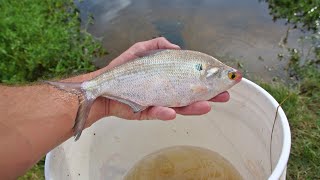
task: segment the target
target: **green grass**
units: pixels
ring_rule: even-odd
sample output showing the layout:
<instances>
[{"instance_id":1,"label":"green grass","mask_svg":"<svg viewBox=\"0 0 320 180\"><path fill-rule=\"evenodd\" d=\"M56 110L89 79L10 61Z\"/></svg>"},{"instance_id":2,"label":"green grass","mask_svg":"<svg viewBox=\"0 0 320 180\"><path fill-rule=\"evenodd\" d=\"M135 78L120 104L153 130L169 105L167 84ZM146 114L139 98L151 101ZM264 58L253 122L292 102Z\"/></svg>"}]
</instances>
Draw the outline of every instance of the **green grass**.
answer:
<instances>
[{"instance_id":1,"label":"green grass","mask_svg":"<svg viewBox=\"0 0 320 180\"><path fill-rule=\"evenodd\" d=\"M320 21L319 15L320 1L318 0L258 0L260 1L264 1L268 2L269 6L270 13L273 15L273 19L275 20L280 19L286 19L287 21L288 22L293 24L295 29L296 28L304 28L304 29L316 31L318 28L317 22L315 21Z\"/></svg>"},{"instance_id":2,"label":"green grass","mask_svg":"<svg viewBox=\"0 0 320 180\"><path fill-rule=\"evenodd\" d=\"M80 23L79 13L72 0L0 0L0 7L0 83L13 84L31 82L41 79L48 78L56 78L66 76L73 74L78 74L94 70L95 68L91 60L105 53L101 46L101 43L97 42L90 34L80 28Z\"/></svg>"},{"instance_id":3,"label":"green grass","mask_svg":"<svg viewBox=\"0 0 320 180\"><path fill-rule=\"evenodd\" d=\"M18 180L43 180L45 179L44 174L44 170L45 158L44 158L41 160L35 165L24 175L18 178Z\"/></svg>"},{"instance_id":4,"label":"green grass","mask_svg":"<svg viewBox=\"0 0 320 180\"><path fill-rule=\"evenodd\" d=\"M285 19L296 28L309 31L312 34L301 39L310 39L312 47L310 52L314 55L302 60L301 52L296 49L288 48L291 55L289 58L289 74L294 78L299 82L293 86L287 87L282 84L271 84L261 83L262 86L280 102L289 94L293 94L290 97L282 106L288 118L292 133L292 147L287 172L288 179L320 179L320 45L320 23L320 0L265 0L269 5L270 12L274 20L281 19Z\"/></svg>"},{"instance_id":5,"label":"green grass","mask_svg":"<svg viewBox=\"0 0 320 180\"><path fill-rule=\"evenodd\" d=\"M314 66L307 66L299 69L301 77L301 81L296 88L291 88L287 87L282 84L278 84L258 83L266 90L279 102L286 98L290 93L290 97L286 100L282 106L288 118L292 134L292 146L287 172L287 179L320 179L320 105L320 71Z\"/></svg>"}]
</instances>

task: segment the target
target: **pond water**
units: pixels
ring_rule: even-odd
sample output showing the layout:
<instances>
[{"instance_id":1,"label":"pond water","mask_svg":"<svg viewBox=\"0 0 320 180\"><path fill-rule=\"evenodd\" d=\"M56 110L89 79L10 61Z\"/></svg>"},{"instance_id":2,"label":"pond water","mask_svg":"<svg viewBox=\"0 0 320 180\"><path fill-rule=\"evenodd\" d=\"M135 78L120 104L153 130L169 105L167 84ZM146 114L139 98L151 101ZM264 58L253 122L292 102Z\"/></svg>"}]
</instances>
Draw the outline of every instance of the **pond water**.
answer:
<instances>
[{"instance_id":1,"label":"pond water","mask_svg":"<svg viewBox=\"0 0 320 180\"><path fill-rule=\"evenodd\" d=\"M96 60L95 64L101 67L106 65L112 60L136 42L150 39L159 36L164 36L170 41L185 49L197 50L211 55L217 58L223 62L236 68L240 65L245 77L262 79L268 81L275 77L282 79L286 78L286 71L284 70L287 64L285 60L280 61L278 57L279 53L286 53L285 48L279 46L279 44L286 35L288 28L284 21L273 22L272 17L269 15L268 4L254 0L170 0L155 1L147 0L131 1L133 0L92 0L78 3L83 21L90 12L94 18L94 24L88 27L88 31L102 40L104 46L109 53L108 55L101 59ZM301 48L298 42L298 38L304 34L298 30L290 30L287 42L290 47Z\"/></svg>"}]
</instances>

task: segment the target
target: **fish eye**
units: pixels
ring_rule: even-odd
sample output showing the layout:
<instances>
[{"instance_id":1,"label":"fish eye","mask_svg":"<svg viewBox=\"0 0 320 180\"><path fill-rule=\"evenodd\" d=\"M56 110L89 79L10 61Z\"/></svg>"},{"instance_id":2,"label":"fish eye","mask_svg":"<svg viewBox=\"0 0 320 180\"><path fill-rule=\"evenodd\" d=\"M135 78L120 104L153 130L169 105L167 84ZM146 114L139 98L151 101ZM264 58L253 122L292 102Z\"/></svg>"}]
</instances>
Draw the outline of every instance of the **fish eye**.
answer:
<instances>
[{"instance_id":1,"label":"fish eye","mask_svg":"<svg viewBox=\"0 0 320 180\"><path fill-rule=\"evenodd\" d=\"M228 72L228 75L229 79L234 80L236 77L236 73L234 72Z\"/></svg>"},{"instance_id":2,"label":"fish eye","mask_svg":"<svg viewBox=\"0 0 320 180\"><path fill-rule=\"evenodd\" d=\"M203 70L202 64L196 64L195 67L196 70L201 71Z\"/></svg>"}]
</instances>

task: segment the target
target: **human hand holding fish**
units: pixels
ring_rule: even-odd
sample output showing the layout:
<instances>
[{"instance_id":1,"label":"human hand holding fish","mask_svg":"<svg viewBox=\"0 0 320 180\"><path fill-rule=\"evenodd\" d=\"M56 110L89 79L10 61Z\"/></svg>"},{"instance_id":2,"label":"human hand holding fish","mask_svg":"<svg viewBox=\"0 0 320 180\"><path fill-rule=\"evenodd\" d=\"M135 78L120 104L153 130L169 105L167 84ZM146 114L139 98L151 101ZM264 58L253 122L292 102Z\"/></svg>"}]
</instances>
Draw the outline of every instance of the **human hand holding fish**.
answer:
<instances>
[{"instance_id":1,"label":"human hand holding fish","mask_svg":"<svg viewBox=\"0 0 320 180\"><path fill-rule=\"evenodd\" d=\"M180 47L171 43L163 37L141 42L135 44L110 63L107 67L85 76L79 77L72 79L82 80L82 83L71 84L63 82L47 82L63 90L77 93L82 100L79 107L75 124L75 132L76 140L78 140L83 129L94 123L97 119L91 119L89 113L92 105L97 101L105 101L105 112L104 116L115 116L126 119L143 120L155 119L164 120L173 120L177 114L188 115L200 115L208 113L211 109L209 102L226 102L229 98L229 94L225 91L240 81L242 76L240 72L224 64L212 57L199 52L193 51L180 50ZM211 82L207 80L214 75L220 76L225 75L225 77L217 78ZM227 82L220 82L222 80ZM216 81L214 85L212 83Z\"/></svg>"},{"instance_id":2,"label":"human hand holding fish","mask_svg":"<svg viewBox=\"0 0 320 180\"><path fill-rule=\"evenodd\" d=\"M159 106L153 106L146 109L138 113L134 113L129 106L125 104L115 100L102 98L98 98L97 101L102 101L107 100L105 109L106 113L104 116L115 116L126 119L137 120L155 119L162 120L173 120L177 113L183 115L200 115L205 114L211 110L211 107L208 101L215 102L225 102L229 100L229 93L225 91L212 98L207 101L202 101L196 102L184 107L171 108ZM144 52L148 52L153 50L164 49L180 49L180 47L174 44L170 43L166 38L161 37L150 40L136 43L116 58L107 66L94 72L87 74L78 76L65 81L80 82L89 80L99 75L108 70L116 67L120 65L128 62L134 59L139 58ZM89 117L89 119L85 127L89 126L97 120ZM96 108L91 109L94 111Z\"/></svg>"}]
</instances>

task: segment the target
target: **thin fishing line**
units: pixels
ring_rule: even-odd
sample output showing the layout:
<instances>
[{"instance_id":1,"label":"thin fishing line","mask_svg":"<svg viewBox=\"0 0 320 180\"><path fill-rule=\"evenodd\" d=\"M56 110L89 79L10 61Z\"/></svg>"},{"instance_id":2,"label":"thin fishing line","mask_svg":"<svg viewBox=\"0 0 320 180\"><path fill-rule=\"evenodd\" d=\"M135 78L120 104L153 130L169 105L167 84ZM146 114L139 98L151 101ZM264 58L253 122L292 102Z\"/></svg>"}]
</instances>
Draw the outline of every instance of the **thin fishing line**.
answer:
<instances>
[{"instance_id":1,"label":"thin fishing line","mask_svg":"<svg viewBox=\"0 0 320 180\"><path fill-rule=\"evenodd\" d=\"M293 94L289 94L286 98L282 100L280 104L277 106L275 117L273 123L271 134L270 141L270 147L269 145L270 149L269 148L270 155L269 153L270 157L269 159L270 159L271 174L273 169L272 164L272 145L273 135L274 129L278 114L279 107L281 107L281 105Z\"/></svg>"}]
</instances>

